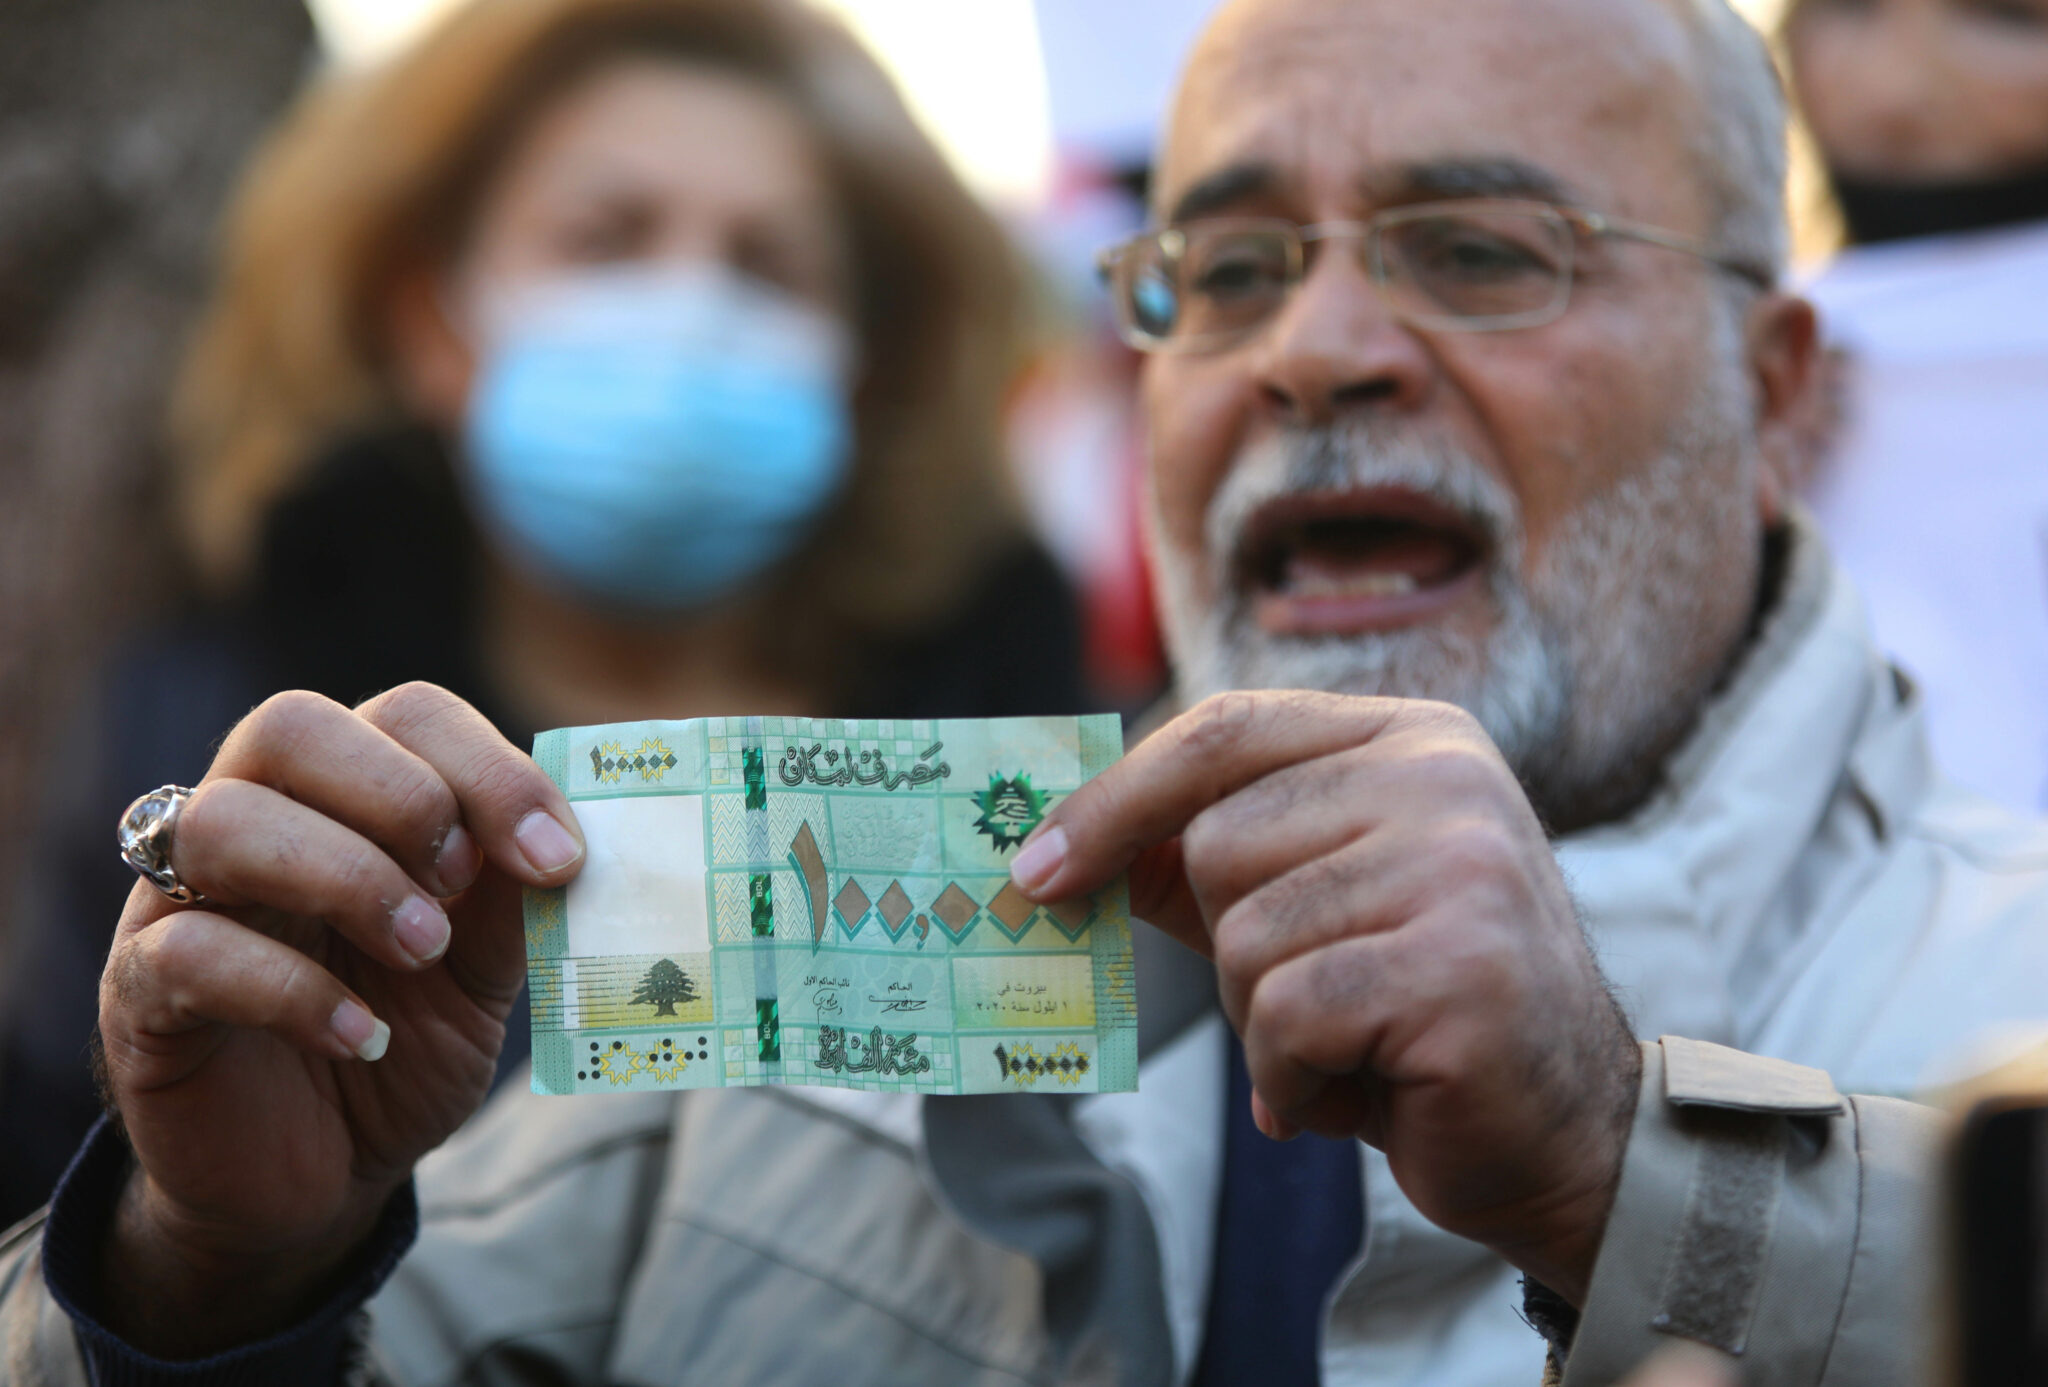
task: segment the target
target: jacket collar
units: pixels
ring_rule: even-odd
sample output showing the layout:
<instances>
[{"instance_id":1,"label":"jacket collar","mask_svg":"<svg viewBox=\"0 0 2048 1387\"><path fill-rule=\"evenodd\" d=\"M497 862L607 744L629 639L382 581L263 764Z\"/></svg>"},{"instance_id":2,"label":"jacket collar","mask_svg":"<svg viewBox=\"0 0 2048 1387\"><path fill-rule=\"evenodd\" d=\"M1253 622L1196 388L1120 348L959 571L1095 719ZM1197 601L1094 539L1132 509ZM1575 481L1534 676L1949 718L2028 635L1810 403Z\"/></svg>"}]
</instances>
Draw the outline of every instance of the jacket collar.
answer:
<instances>
[{"instance_id":1,"label":"jacket collar","mask_svg":"<svg viewBox=\"0 0 2048 1387\"><path fill-rule=\"evenodd\" d=\"M1852 808L1857 831L1883 838L1925 792L1933 776L1917 706L1871 641L1860 600L1807 517L1796 512L1788 522L1786 570L1778 600L1725 685L1667 766L1663 787L1629 818L1561 839L1557 853L1599 953L1644 1034L1668 1031L1733 1042L1741 1029L1734 994L1744 972L1788 944L1799 919L1785 904L1786 891L1828 815Z\"/></svg>"}]
</instances>

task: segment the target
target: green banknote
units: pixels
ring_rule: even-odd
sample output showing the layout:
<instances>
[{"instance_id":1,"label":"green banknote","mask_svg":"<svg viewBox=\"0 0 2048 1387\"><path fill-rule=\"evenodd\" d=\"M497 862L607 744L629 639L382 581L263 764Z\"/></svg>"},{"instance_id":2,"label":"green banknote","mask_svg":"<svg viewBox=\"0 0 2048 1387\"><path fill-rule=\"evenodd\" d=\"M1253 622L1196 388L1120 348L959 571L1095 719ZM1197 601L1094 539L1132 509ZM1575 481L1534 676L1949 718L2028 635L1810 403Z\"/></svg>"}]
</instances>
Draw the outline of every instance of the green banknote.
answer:
<instances>
[{"instance_id":1,"label":"green banknote","mask_svg":"<svg viewBox=\"0 0 2048 1387\"><path fill-rule=\"evenodd\" d=\"M585 868L566 889L527 892L525 910L536 1092L579 1094L781 1083L929 1093L1122 1091L1137 1087L1135 1011L1126 885L1120 880L1086 899L1038 907L1009 883L1008 860L1049 808L1122 754L1120 719L1108 716L960 720L871 720L729 717L557 729L536 738L534 758L570 798L589 845Z\"/></svg>"}]
</instances>

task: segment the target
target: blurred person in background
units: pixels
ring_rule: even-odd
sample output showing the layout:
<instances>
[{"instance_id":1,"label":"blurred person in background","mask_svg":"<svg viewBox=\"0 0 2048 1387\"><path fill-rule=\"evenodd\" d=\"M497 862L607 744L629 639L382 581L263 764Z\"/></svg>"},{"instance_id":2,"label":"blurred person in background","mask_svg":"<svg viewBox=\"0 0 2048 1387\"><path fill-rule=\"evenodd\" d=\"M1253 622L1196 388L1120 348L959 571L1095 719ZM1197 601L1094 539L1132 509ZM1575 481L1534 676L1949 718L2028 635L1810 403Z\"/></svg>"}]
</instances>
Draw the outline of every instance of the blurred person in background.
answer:
<instances>
[{"instance_id":1,"label":"blurred person in background","mask_svg":"<svg viewBox=\"0 0 2048 1387\"><path fill-rule=\"evenodd\" d=\"M41 1203L96 1110L86 1058L107 931L130 884L106 831L137 783L195 780L221 734L271 691L299 686L348 703L414 678L457 689L519 745L545 726L742 711L927 717L1062 712L1080 707L1078 625L1064 580L1022 527L999 444L999 400L1016 359L1017 267L1004 237L920 134L876 65L831 23L792 6L739 0L478 0L391 68L312 91L252 169L231 220L223 276L175 399L185 533L225 601L128 652L72 746L85 748L50 838L15 1047L21 1061L0 1118L18 1157L0 1223ZM528 1042L523 1006L510 1020L500 1073L519 1065Z\"/></svg>"},{"instance_id":2,"label":"blurred person in background","mask_svg":"<svg viewBox=\"0 0 2048 1387\"><path fill-rule=\"evenodd\" d=\"M1816 516L1868 600L1879 640L1925 688L1931 737L1942 765L1959 779L2024 812L2048 810L2048 0L1798 0L1782 30L1796 98L1824 166L1847 244L1809 287L1837 355L1836 418L1807 487Z\"/></svg>"},{"instance_id":3,"label":"blurred person in background","mask_svg":"<svg viewBox=\"0 0 2048 1387\"><path fill-rule=\"evenodd\" d=\"M139 623L158 619L188 590L165 517L169 491L163 432L165 402L190 327L208 292L219 213L253 147L291 99L315 50L311 21L300 0L218 0L172 7L148 0L13 0L0 6L0 1092L47 1058L34 1017L11 1029L4 1018L35 1006L31 945L16 925L31 916L32 831L48 812L47 795L71 789L84 749L64 734L107 649ZM0 1123L0 1190L13 1189L30 1150L11 1124ZM62 1038L67 1063L76 1063L79 1035ZM0 1195L0 1210L23 1205Z\"/></svg>"}]
</instances>

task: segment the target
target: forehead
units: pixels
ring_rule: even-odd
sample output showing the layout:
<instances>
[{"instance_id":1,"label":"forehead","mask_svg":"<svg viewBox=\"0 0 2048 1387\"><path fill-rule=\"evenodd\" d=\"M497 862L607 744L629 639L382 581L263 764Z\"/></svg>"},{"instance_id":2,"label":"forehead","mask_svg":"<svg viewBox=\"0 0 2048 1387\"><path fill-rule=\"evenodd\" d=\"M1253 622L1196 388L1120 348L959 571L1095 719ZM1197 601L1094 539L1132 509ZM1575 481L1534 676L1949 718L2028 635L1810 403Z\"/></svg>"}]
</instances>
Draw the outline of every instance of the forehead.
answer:
<instances>
[{"instance_id":1,"label":"forehead","mask_svg":"<svg viewBox=\"0 0 2048 1387\"><path fill-rule=\"evenodd\" d=\"M1203 184L1231 184L1233 170L1265 173L1236 180L1270 210L1306 218L1353 215L1378 202L1460 191L1546 193L1612 213L1662 220L1690 230L1704 220L1707 200L1691 150L1700 110L1690 33L1659 0L1239 0L1222 10L1196 49L1177 97L1160 171L1160 208L1166 211ZM1415 189L1409 175L1418 169L1436 170L1438 179ZM1456 169L1474 169L1468 187L1459 187Z\"/></svg>"},{"instance_id":2,"label":"forehead","mask_svg":"<svg viewBox=\"0 0 2048 1387\"><path fill-rule=\"evenodd\" d=\"M738 192L799 198L817 191L816 151L800 116L784 96L753 76L683 58L624 56L596 66L537 113L513 159L576 182L616 182L629 178L650 184L705 184Z\"/></svg>"}]
</instances>

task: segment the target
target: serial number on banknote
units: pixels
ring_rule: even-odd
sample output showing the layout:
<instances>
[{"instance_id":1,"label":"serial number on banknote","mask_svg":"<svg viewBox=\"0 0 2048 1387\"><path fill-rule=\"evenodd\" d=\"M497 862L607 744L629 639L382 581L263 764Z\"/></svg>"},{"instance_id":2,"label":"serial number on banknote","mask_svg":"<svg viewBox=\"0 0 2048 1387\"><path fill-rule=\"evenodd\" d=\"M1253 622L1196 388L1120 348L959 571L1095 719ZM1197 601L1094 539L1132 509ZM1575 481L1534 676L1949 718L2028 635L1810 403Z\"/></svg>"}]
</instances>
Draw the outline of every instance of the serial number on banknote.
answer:
<instances>
[{"instance_id":1,"label":"serial number on banknote","mask_svg":"<svg viewBox=\"0 0 2048 1387\"><path fill-rule=\"evenodd\" d=\"M1122 754L1120 719L1102 716L962 720L871 720L729 717L557 729L535 739L535 759L569 796L589 847L583 872L565 889L527 892L525 912L533 1034L533 1089L544 1094L583 1094L781 1083L927 1093L1102 1092L1136 1088L1135 1007L1126 885L1120 880L1087 898L1039 906L1010 883L1007 861L1051 807Z\"/></svg>"}]
</instances>

